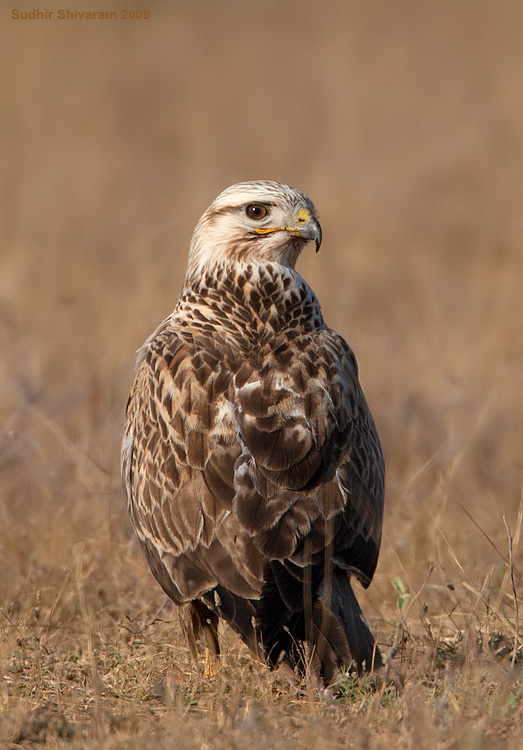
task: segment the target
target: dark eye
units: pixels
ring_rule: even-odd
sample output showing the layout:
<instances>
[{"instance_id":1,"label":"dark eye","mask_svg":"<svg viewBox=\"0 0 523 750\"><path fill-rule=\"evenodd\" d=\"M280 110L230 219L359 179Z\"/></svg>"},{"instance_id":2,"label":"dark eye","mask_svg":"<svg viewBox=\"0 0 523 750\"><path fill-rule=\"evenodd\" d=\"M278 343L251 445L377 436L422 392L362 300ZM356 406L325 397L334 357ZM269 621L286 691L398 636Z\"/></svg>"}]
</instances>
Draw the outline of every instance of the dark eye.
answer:
<instances>
[{"instance_id":1,"label":"dark eye","mask_svg":"<svg viewBox=\"0 0 523 750\"><path fill-rule=\"evenodd\" d=\"M252 204L247 206L246 213L249 218L254 220L258 220L262 219L268 215L268 211L267 207L261 204Z\"/></svg>"}]
</instances>

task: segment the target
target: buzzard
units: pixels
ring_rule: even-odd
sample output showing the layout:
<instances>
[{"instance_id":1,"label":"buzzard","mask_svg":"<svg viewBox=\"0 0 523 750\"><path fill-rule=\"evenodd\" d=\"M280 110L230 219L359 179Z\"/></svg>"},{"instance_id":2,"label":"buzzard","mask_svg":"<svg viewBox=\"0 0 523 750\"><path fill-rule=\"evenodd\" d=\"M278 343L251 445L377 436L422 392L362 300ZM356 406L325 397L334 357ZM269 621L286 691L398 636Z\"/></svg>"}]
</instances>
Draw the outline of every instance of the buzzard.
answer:
<instances>
[{"instance_id":1,"label":"buzzard","mask_svg":"<svg viewBox=\"0 0 523 750\"><path fill-rule=\"evenodd\" d=\"M127 406L122 455L122 469L131 520L153 573L165 592L178 605L189 605L192 640L204 635L213 653L219 654L217 627L221 616L251 649L272 667L283 661L304 671L304 644L327 685L341 667L356 666L359 673L383 665L379 649L365 621L350 582L354 576L367 588L376 567L380 543L384 488L384 464L378 434L358 380L357 362L347 342L325 324L317 297L295 269L296 259L309 240L321 247L321 229L310 199L297 189L269 180L236 184L221 193L202 216L193 235L184 285L175 310L139 349L135 378Z\"/></svg>"}]
</instances>

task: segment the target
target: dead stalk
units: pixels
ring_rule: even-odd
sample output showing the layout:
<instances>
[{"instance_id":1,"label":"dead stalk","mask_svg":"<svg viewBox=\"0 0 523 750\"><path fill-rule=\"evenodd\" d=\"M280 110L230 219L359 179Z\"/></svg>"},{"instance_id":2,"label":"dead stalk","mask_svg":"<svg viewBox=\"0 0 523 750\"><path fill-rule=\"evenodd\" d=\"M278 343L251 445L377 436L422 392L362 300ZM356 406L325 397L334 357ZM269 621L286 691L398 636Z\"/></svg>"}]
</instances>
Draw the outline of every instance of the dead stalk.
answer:
<instances>
[{"instance_id":1,"label":"dead stalk","mask_svg":"<svg viewBox=\"0 0 523 750\"><path fill-rule=\"evenodd\" d=\"M514 668L516 661L519 644L519 611L518 600L514 578L513 555L513 541L505 515L503 515L503 518L509 541L509 566L515 614L515 622L514 645L512 659L512 668Z\"/></svg>"}]
</instances>

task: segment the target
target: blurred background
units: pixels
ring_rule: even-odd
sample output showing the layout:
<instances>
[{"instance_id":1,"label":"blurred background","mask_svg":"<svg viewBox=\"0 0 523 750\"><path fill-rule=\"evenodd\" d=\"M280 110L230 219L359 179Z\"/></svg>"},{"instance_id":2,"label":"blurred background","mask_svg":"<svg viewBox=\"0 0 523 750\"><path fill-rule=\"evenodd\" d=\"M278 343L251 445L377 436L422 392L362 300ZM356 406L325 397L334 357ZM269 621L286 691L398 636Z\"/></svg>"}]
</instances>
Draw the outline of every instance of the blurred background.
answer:
<instances>
[{"instance_id":1,"label":"blurred background","mask_svg":"<svg viewBox=\"0 0 523 750\"><path fill-rule=\"evenodd\" d=\"M523 44L523 4L517 0L288 1L204 0L144 3L106 4L106 9L148 9L148 20L14 20L6 7L1 13L0 421L0 571L0 602L33 601L37 589L45 602L56 602L79 545L89 547L93 582L118 556L144 585L143 595L162 600L132 539L119 482L119 445L136 350L174 306L182 283L191 235L199 216L222 189L239 180L266 178L286 182L308 193L318 209L325 237L320 254L306 249L297 267L320 297L327 322L347 339L358 357L363 385L381 433L387 464L387 506L382 557L365 606L371 616L386 618L396 596L389 579L398 575L414 593L424 586L420 606L443 621L472 590L481 598L506 588L508 541L503 515L514 538L515 565L521 565L519 538L523 466ZM498 607L511 606L508 596L495 594ZM98 10L91 2L71 9Z\"/></svg>"}]
</instances>

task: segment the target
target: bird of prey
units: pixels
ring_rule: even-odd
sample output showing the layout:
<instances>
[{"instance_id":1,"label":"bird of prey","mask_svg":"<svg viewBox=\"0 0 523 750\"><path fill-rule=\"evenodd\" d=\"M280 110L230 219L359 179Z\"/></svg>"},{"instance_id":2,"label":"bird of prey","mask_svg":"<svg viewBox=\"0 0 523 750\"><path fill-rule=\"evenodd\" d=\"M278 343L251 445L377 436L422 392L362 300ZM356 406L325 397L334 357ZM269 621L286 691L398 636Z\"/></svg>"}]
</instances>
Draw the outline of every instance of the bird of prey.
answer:
<instances>
[{"instance_id":1,"label":"bird of prey","mask_svg":"<svg viewBox=\"0 0 523 750\"><path fill-rule=\"evenodd\" d=\"M202 216L193 235L184 285L174 311L139 349L134 384L128 401L121 465L131 520L154 576L174 603L189 606L193 642L203 634L214 654L219 653L217 626L221 616L251 649L273 668L282 661L304 672L304 650L328 685L341 668L355 666L359 673L382 665L381 654L364 618L350 583L354 576L367 588L376 567L380 543L384 488L384 464L378 434L359 382L356 359L344 339L326 325L316 296L294 267L304 245L313 240L319 250L322 235L312 202L301 191L274 181L252 181L233 185L221 193Z\"/></svg>"}]
</instances>

